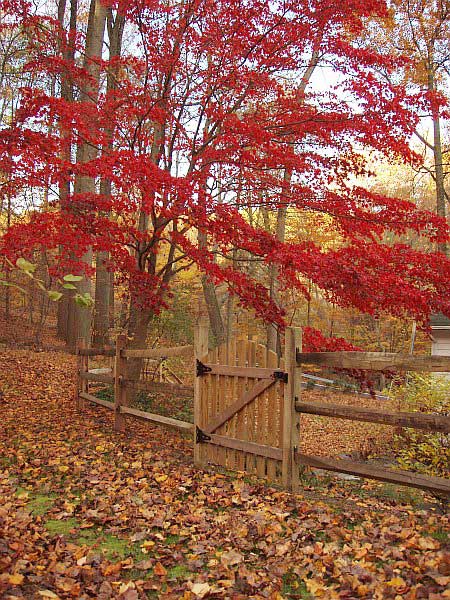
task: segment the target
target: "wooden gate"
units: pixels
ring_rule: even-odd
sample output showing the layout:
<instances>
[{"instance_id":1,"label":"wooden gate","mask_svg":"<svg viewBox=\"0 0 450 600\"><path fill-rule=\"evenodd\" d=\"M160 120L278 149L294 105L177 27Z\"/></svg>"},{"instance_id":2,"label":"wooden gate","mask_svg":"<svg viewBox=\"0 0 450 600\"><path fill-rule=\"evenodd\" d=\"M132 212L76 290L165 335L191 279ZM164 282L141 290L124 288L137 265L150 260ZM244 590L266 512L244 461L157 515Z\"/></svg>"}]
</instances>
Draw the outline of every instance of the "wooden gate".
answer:
<instances>
[{"instance_id":1,"label":"wooden gate","mask_svg":"<svg viewBox=\"0 0 450 600\"><path fill-rule=\"evenodd\" d=\"M246 471L274 482L285 483L286 475L286 454L283 441L290 435L290 423L286 422L285 400L289 402L289 415L293 404L291 394L287 392L288 374L285 370L283 360L279 366L276 354L257 342L239 338L212 350L196 363L197 381L195 398L197 407L195 423L196 427L195 435L196 459L199 464L213 463L232 470ZM293 445L288 439L289 449Z\"/></svg>"}]
</instances>

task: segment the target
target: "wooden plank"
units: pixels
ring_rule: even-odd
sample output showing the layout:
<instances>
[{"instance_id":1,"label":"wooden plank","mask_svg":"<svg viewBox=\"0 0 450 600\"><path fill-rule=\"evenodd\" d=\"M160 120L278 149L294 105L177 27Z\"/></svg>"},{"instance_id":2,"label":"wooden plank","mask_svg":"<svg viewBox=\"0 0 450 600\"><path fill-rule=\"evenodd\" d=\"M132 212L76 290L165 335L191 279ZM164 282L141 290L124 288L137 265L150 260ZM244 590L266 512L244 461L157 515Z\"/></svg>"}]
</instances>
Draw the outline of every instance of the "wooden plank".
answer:
<instances>
[{"instance_id":1,"label":"wooden plank","mask_svg":"<svg viewBox=\"0 0 450 600\"><path fill-rule=\"evenodd\" d=\"M81 391L86 391L84 388L87 382L83 381L81 378L82 373L87 369L84 368L85 360L80 353L80 350L83 350L85 342L83 339L77 340L77 362L75 384L75 399L76 407L79 411L83 408L83 403L80 394Z\"/></svg>"},{"instance_id":2,"label":"wooden plank","mask_svg":"<svg viewBox=\"0 0 450 600\"><path fill-rule=\"evenodd\" d=\"M77 354L84 356L100 356L115 357L115 349L108 347L92 347L90 348L78 348Z\"/></svg>"},{"instance_id":3,"label":"wooden plank","mask_svg":"<svg viewBox=\"0 0 450 600\"><path fill-rule=\"evenodd\" d=\"M204 429L209 421L212 417L212 411L220 400L219 395L220 391L219 376L213 376L211 377L207 377L207 384L202 416L202 429ZM205 463L210 461L217 464L217 448L212 446L202 445L202 451L205 455ZM208 355L208 360L213 364L218 363L218 348L216 347L211 349Z\"/></svg>"},{"instance_id":4,"label":"wooden plank","mask_svg":"<svg viewBox=\"0 0 450 600\"><path fill-rule=\"evenodd\" d=\"M450 480L442 478L428 476L410 473L403 471L396 471L362 464L351 461L343 460L336 460L329 458L316 457L298 453L298 459L300 463L314 468L354 475L386 482L394 483L450 495Z\"/></svg>"},{"instance_id":5,"label":"wooden plank","mask_svg":"<svg viewBox=\"0 0 450 600\"><path fill-rule=\"evenodd\" d=\"M296 459L296 452L299 446L299 437L300 425L299 416L296 410L295 402L300 393L300 379L301 373L296 367L296 356L301 350L301 328L287 327L285 334L285 351L284 356L285 364L285 368L288 375L288 381L284 386L283 409L283 433L282 444L283 452L282 475L282 483L289 490L298 491L299 487L299 466Z\"/></svg>"},{"instance_id":6,"label":"wooden plank","mask_svg":"<svg viewBox=\"0 0 450 600\"><path fill-rule=\"evenodd\" d=\"M109 375L105 374L88 372L84 372L80 374L80 378L84 380L96 382L112 384L115 380L113 374Z\"/></svg>"},{"instance_id":7,"label":"wooden plank","mask_svg":"<svg viewBox=\"0 0 450 600\"><path fill-rule=\"evenodd\" d=\"M271 369L256 367L246 367L246 360L242 359L242 363L236 366L208 364L204 365L212 369L207 375L217 375L217 374L230 376L234 376L246 378L268 379L273 378L273 373L275 369ZM238 340L238 346L240 342L247 340Z\"/></svg>"},{"instance_id":8,"label":"wooden plank","mask_svg":"<svg viewBox=\"0 0 450 600\"><path fill-rule=\"evenodd\" d=\"M240 400L245 393L247 380L245 377L247 355L246 340L242 339L237 339L237 367L231 370L234 376L238 375L236 387L236 396L237 394L236 404ZM236 426L236 436L239 440L243 438L245 430L245 425L243 412L235 412ZM237 470L244 471L246 462L244 453L240 451L237 454L236 466ZM241 374L239 375L239 370Z\"/></svg>"},{"instance_id":9,"label":"wooden plank","mask_svg":"<svg viewBox=\"0 0 450 600\"><path fill-rule=\"evenodd\" d=\"M89 393L85 392L80 392L80 397L91 402L105 407L110 409L114 409L114 403L103 399L98 398L95 396Z\"/></svg>"},{"instance_id":10,"label":"wooden plank","mask_svg":"<svg viewBox=\"0 0 450 600\"><path fill-rule=\"evenodd\" d=\"M268 422L267 413L268 391L266 391L258 396L255 401L255 409L256 431L255 442L262 445L272 445L269 443L268 428L267 424ZM269 460L265 457L260 455L256 455L256 473L258 477L263 478L266 476L266 465ZM257 344L255 360L257 365L264 368L266 367L266 348L261 344Z\"/></svg>"},{"instance_id":11,"label":"wooden plank","mask_svg":"<svg viewBox=\"0 0 450 600\"><path fill-rule=\"evenodd\" d=\"M226 377L227 385L227 392L230 406L237 400L236 391L236 383L238 379L237 377ZM234 366L236 363L236 339L234 336L228 341L227 354L227 359L226 364ZM227 454L227 467L232 470L236 469L236 457L239 452L229 447ZM236 418L234 417L227 422L227 436L231 438L236 438Z\"/></svg>"},{"instance_id":12,"label":"wooden plank","mask_svg":"<svg viewBox=\"0 0 450 600\"><path fill-rule=\"evenodd\" d=\"M432 414L401 412L396 412L349 406L344 406L332 404L320 404L313 402L308 402L298 401L295 405L297 412L306 413L351 420L377 423L402 427L408 427L430 431L450 433L450 416Z\"/></svg>"},{"instance_id":13,"label":"wooden plank","mask_svg":"<svg viewBox=\"0 0 450 600\"><path fill-rule=\"evenodd\" d=\"M382 370L397 370L414 371L437 372L450 372L450 356L417 356L388 353L364 352L320 352L316 353L297 353L297 365L312 364L338 368L353 369Z\"/></svg>"},{"instance_id":14,"label":"wooden plank","mask_svg":"<svg viewBox=\"0 0 450 600\"><path fill-rule=\"evenodd\" d=\"M236 365L237 356L236 339L234 336L230 339L228 346L228 359L227 364L232 366ZM233 404L237 399L237 385L238 377L227 377L229 388L228 388L230 404ZM229 449L227 457L228 463L228 468L232 469L236 469L237 461L237 456L239 452L233 449ZM227 423L228 433L229 437L234 438L236 437L236 417L234 417Z\"/></svg>"},{"instance_id":15,"label":"wooden plank","mask_svg":"<svg viewBox=\"0 0 450 600\"><path fill-rule=\"evenodd\" d=\"M209 422L203 430L207 433L211 433L215 431L225 423L232 417L240 411L256 398L260 394L262 393L271 386L275 384L275 380L263 379L265 380L258 381L251 389L244 393L242 397Z\"/></svg>"},{"instance_id":16,"label":"wooden plank","mask_svg":"<svg viewBox=\"0 0 450 600\"><path fill-rule=\"evenodd\" d=\"M146 411L142 411L134 408L125 406L121 406L119 411L123 414L132 416L159 424L182 431L187 432L194 432L194 424L167 417L151 413Z\"/></svg>"},{"instance_id":17,"label":"wooden plank","mask_svg":"<svg viewBox=\"0 0 450 600\"><path fill-rule=\"evenodd\" d=\"M114 429L117 431L123 431L126 425L125 420L121 412L121 407L127 403L127 393L126 388L122 385L122 381L126 378L127 361L122 355L123 349L126 347L127 339L125 335L119 335L116 340L116 349L114 371Z\"/></svg>"},{"instance_id":18,"label":"wooden plank","mask_svg":"<svg viewBox=\"0 0 450 600\"><path fill-rule=\"evenodd\" d=\"M194 392L194 386L188 386L175 384L166 382L144 381L135 381L127 379L124 379L122 384L126 387L146 391L154 391L163 393L168 391L175 394L192 397Z\"/></svg>"},{"instance_id":19,"label":"wooden plank","mask_svg":"<svg viewBox=\"0 0 450 600\"><path fill-rule=\"evenodd\" d=\"M258 393L244 408L244 419L246 424L243 439L250 442L257 442L255 435L256 407L255 402L259 395ZM256 366L256 344L251 338L247 342L247 365L252 368ZM256 474L256 456L252 453L246 453L246 472ZM248 379L248 383L251 387L252 383L254 388L249 388L254 390L257 384L255 380Z\"/></svg>"},{"instance_id":20,"label":"wooden plank","mask_svg":"<svg viewBox=\"0 0 450 600\"><path fill-rule=\"evenodd\" d=\"M282 450L277 448L266 446L252 442L220 435L216 434L211 434L211 439L207 444L213 444L228 448L230 448L254 455L258 455L281 461L282 455Z\"/></svg>"},{"instance_id":21,"label":"wooden plank","mask_svg":"<svg viewBox=\"0 0 450 600\"><path fill-rule=\"evenodd\" d=\"M226 407L230 400L228 394L226 393L227 377L218 375L216 378L216 395L213 401L212 410L210 414L211 418L208 418L209 421L217 417L224 408ZM224 467L228 466L227 465L226 449L216 445L214 459L216 463ZM226 345L222 344L217 349L217 362L225 365L227 352ZM224 431L225 435L227 435L226 426L225 424Z\"/></svg>"},{"instance_id":22,"label":"wooden plank","mask_svg":"<svg viewBox=\"0 0 450 600\"><path fill-rule=\"evenodd\" d=\"M280 389L281 385L278 381L275 385L268 390L266 405L267 418L265 426L267 431L266 438L266 444L281 449L281 438L282 416L280 409ZM279 482L279 478L277 474L279 470L279 462L272 459L267 459L267 476L270 481L275 482ZM276 353L269 350L265 346L264 351L264 360L268 368L278 368L278 357Z\"/></svg>"},{"instance_id":23,"label":"wooden plank","mask_svg":"<svg viewBox=\"0 0 450 600\"><path fill-rule=\"evenodd\" d=\"M194 345L184 345L186 346L170 347L165 347L122 350L122 356L126 358L156 358L180 356L192 357L194 350ZM202 357L207 353L205 352Z\"/></svg>"},{"instance_id":24,"label":"wooden plank","mask_svg":"<svg viewBox=\"0 0 450 600\"><path fill-rule=\"evenodd\" d=\"M201 318L194 328L194 358L193 365L194 373L196 373L196 360L203 360L208 351L208 338L209 332L207 319ZM202 421L202 404L204 401L204 390L205 382L204 377L196 376L194 382L194 426L201 428L203 424ZM194 438L194 464L199 465L203 464L203 456L201 446Z\"/></svg>"}]
</instances>

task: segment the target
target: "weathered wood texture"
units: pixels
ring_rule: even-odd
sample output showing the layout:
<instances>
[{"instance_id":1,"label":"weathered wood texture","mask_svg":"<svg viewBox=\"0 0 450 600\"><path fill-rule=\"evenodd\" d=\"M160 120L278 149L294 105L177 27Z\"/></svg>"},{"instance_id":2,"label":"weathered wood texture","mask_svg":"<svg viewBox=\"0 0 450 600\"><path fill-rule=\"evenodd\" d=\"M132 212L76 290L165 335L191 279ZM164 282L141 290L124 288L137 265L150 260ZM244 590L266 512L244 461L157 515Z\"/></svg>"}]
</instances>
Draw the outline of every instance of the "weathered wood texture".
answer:
<instances>
[{"instance_id":1,"label":"weathered wood texture","mask_svg":"<svg viewBox=\"0 0 450 600\"><path fill-rule=\"evenodd\" d=\"M95 382L111 384L114 383L115 379L113 375L107 374L88 372L82 372L80 375L80 379Z\"/></svg>"},{"instance_id":2,"label":"weathered wood texture","mask_svg":"<svg viewBox=\"0 0 450 600\"><path fill-rule=\"evenodd\" d=\"M396 484L409 486L440 493L450 495L450 480L441 478L422 475L401 471L396 471L345 460L337 460L307 455L298 452L298 459L300 463L317 469L323 469L329 471L339 472Z\"/></svg>"},{"instance_id":3,"label":"weathered wood texture","mask_svg":"<svg viewBox=\"0 0 450 600\"><path fill-rule=\"evenodd\" d=\"M191 433L195 426L191 423L156 414L125 406L121 406L120 411L122 414L129 415L145 420L179 430L185 432Z\"/></svg>"},{"instance_id":4,"label":"weathered wood texture","mask_svg":"<svg viewBox=\"0 0 450 600\"><path fill-rule=\"evenodd\" d=\"M114 409L114 403L100 398L97 398L96 396L86 392L80 392L80 397L85 400L87 400L93 403L103 406L112 410Z\"/></svg>"},{"instance_id":5,"label":"weathered wood texture","mask_svg":"<svg viewBox=\"0 0 450 600\"><path fill-rule=\"evenodd\" d=\"M285 337L285 368L288 379L284 387L283 416L282 445L283 451L282 474L282 482L284 487L290 490L298 491L299 487L299 465L297 464L295 450L299 447L300 420L295 408L295 402L300 396L301 391L300 382L301 373L297 372L296 363L296 354L301 351L302 340L301 337L301 329L288 327L286 330Z\"/></svg>"},{"instance_id":6,"label":"weathered wood texture","mask_svg":"<svg viewBox=\"0 0 450 600\"><path fill-rule=\"evenodd\" d=\"M204 360L208 352L208 338L209 332L207 319L199 319L194 329L194 352L193 371L196 372L197 360ZM193 408L194 416L194 426L203 423L202 413L204 401L204 388L200 377L196 377L194 381L194 404ZM204 450L201 445L196 443L194 439L194 464L201 466L205 459Z\"/></svg>"},{"instance_id":7,"label":"weathered wood texture","mask_svg":"<svg viewBox=\"0 0 450 600\"><path fill-rule=\"evenodd\" d=\"M399 370L410 371L441 372L450 371L450 356L416 356L387 353L365 352L331 352L303 353L299 352L297 355L297 365L312 364L338 368L353 369L378 370Z\"/></svg>"},{"instance_id":8,"label":"weathered wood texture","mask_svg":"<svg viewBox=\"0 0 450 600\"><path fill-rule=\"evenodd\" d=\"M85 370L85 365L86 359L81 355L80 351L84 349L85 341L80 339L77 343L77 364L76 369L75 392L75 400L76 408L80 411L83 407L83 402L79 392L85 391L82 387L86 383L82 380L82 376Z\"/></svg>"},{"instance_id":9,"label":"weathered wood texture","mask_svg":"<svg viewBox=\"0 0 450 600\"><path fill-rule=\"evenodd\" d=\"M210 439L195 445L203 463L207 462L220 465L229 469L245 471L281 484L283 408L283 391L284 383L274 375L274 371L279 371L277 354L269 352L268 359L266 348L258 345L254 340L241 339L233 340L209 352L202 362L210 370L195 378L198 389L199 406L195 416L195 424Z\"/></svg>"},{"instance_id":10,"label":"weathered wood texture","mask_svg":"<svg viewBox=\"0 0 450 600\"><path fill-rule=\"evenodd\" d=\"M272 379L274 371L278 369L273 369L241 365L237 366L233 366L221 364L215 364L207 361L204 365L209 371L209 375L217 375L234 376L247 378L266 379ZM247 349L247 344L241 351L243 354ZM247 360L242 354L242 358L241 362L246 362Z\"/></svg>"},{"instance_id":11,"label":"weathered wood texture","mask_svg":"<svg viewBox=\"0 0 450 600\"><path fill-rule=\"evenodd\" d=\"M125 387L121 384L126 375L126 359L122 356L122 352L125 347L127 339L125 335L119 335L116 341L116 350L114 370L114 416L115 418L114 427L116 431L123 431L125 428L125 419L121 411L121 407L127 404L127 395Z\"/></svg>"},{"instance_id":12,"label":"weathered wood texture","mask_svg":"<svg viewBox=\"0 0 450 600\"><path fill-rule=\"evenodd\" d=\"M138 349L122 350L122 356L126 358L158 358L180 356L191 357L194 352L194 346L190 345L174 347L162 347L146 349Z\"/></svg>"},{"instance_id":13,"label":"weathered wood texture","mask_svg":"<svg viewBox=\"0 0 450 600\"><path fill-rule=\"evenodd\" d=\"M320 404L313 402L296 401L295 407L298 412L358 421L378 423L382 424L419 429L438 432L450 433L450 417L436 414L413 413L405 412L395 412L359 407L335 405L336 404Z\"/></svg>"},{"instance_id":14,"label":"weathered wood texture","mask_svg":"<svg viewBox=\"0 0 450 600\"><path fill-rule=\"evenodd\" d=\"M115 348L107 347L92 347L90 348L78 348L77 353L82 356L100 356L115 357Z\"/></svg>"}]
</instances>

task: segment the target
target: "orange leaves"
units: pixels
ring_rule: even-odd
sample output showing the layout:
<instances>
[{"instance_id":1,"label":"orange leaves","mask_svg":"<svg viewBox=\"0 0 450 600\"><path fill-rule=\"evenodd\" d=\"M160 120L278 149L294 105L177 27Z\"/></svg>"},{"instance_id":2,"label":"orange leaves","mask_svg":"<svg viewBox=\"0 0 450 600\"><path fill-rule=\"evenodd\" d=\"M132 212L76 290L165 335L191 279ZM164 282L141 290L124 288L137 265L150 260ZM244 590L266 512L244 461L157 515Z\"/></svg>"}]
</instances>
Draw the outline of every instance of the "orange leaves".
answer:
<instances>
[{"instance_id":1,"label":"orange leaves","mask_svg":"<svg viewBox=\"0 0 450 600\"><path fill-rule=\"evenodd\" d=\"M6 390L0 434L0 527L5 533L0 548L0 596L73 599L89 596L104 600L139 600L148 594L163 598L268 598L275 600L310 596L326 599L353 598L414 599L443 597L450 582L443 552L449 518L426 508L433 500L422 496L417 507L409 496L407 506L392 494L384 500L376 484L356 484L350 489L336 482L305 482L301 496L294 496L243 477L195 469L190 461L191 444L175 434L147 425L135 424L132 436L126 438L113 432L110 414L97 407L77 414L71 399L71 373L65 374L72 361L62 354L11 352L0 356L0 385ZM59 381L51 386L41 374L50 371ZM319 441L328 448L332 438L329 431ZM312 443L304 427L304 443Z\"/></svg>"}]
</instances>

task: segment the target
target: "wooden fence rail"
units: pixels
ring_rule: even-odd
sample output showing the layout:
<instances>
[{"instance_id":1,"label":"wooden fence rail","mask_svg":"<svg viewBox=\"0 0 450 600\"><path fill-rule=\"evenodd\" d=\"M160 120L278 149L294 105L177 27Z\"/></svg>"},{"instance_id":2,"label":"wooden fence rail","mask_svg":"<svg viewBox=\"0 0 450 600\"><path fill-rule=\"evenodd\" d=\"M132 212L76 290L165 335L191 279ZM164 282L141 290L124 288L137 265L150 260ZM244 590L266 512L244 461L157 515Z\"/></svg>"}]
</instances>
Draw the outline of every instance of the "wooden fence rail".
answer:
<instances>
[{"instance_id":1,"label":"wooden fence rail","mask_svg":"<svg viewBox=\"0 0 450 600\"><path fill-rule=\"evenodd\" d=\"M170 348L140 349L126 350L126 336L118 336L114 350L106 347L87 348L80 342L77 352L78 358L76 393L77 406L81 408L83 400L97 404L114 411L115 419L115 429L119 431L124 429L126 416L132 417L152 422L188 433L194 431L194 424L141 410L128 406L128 390L158 391L162 392L166 391L192 397L194 387L174 384L149 381L137 381L127 378L127 359L193 355L193 346L183 346ZM89 382L114 384L114 402L102 399L89 392ZM89 358L97 356L115 357L114 368L109 372L97 372L103 369L89 371Z\"/></svg>"},{"instance_id":2,"label":"wooden fence rail","mask_svg":"<svg viewBox=\"0 0 450 600\"><path fill-rule=\"evenodd\" d=\"M305 364L321 365L334 368L380 370L401 370L435 372L443 372L450 371L450 357L444 356L419 357L407 355L380 353L344 352L302 353L299 349L296 354L297 370ZM296 412L350 420L376 423L400 427L406 427L433 432L450 433L450 415L398 412L341 405L306 402L297 397L295 401ZM297 451L296 456L297 463L320 469L349 474L362 477L414 487L442 494L450 495L450 480L443 478L416 474L399 470L391 470L357 462L312 456Z\"/></svg>"},{"instance_id":3,"label":"wooden fence rail","mask_svg":"<svg viewBox=\"0 0 450 600\"><path fill-rule=\"evenodd\" d=\"M302 400L302 365L311 364L340 369L403 370L435 372L450 372L450 356L421 357L385 353L343 352L303 353L301 346L301 329L287 328L283 360L279 362L278 357L253 340L235 340L208 352L208 327L202 320L195 328L194 345L145 349L126 349L126 337L119 335L115 348L86 348L81 344L78 351L78 372L76 392L77 406L82 407L84 401L95 403L114 411L116 430L124 430L127 416L194 434L194 461L198 466L210 462L232 469L244 470L280 483L289 490L299 490L299 472L302 465L324 470L349 474L450 495L450 480L397 470L391 470L368 464L307 455L301 451L301 413L306 414L417 429L450 434L450 415L401 412ZM151 381L136 381L127 375L129 359L177 357L194 357L195 379L193 386ZM128 405L131 390L166 391L187 397L193 395L194 424L141 410ZM89 382L114 384L114 401L110 402L89 393ZM109 373L102 370L89 371L89 358L97 356L114 357L114 367Z\"/></svg>"},{"instance_id":4,"label":"wooden fence rail","mask_svg":"<svg viewBox=\"0 0 450 600\"><path fill-rule=\"evenodd\" d=\"M417 356L387 353L365 352L353 352L349 351L333 352L303 353L299 351L297 354L297 365L313 364L335 368L371 370L392 370L413 371L436 372L450 372L450 356Z\"/></svg>"},{"instance_id":5,"label":"wooden fence rail","mask_svg":"<svg viewBox=\"0 0 450 600\"><path fill-rule=\"evenodd\" d=\"M320 404L311 402L297 401L295 407L297 412L331 417L350 420L376 423L401 427L406 427L438 432L450 433L450 416L436 414L432 414L401 412L396 412L358 407L337 405L333 404Z\"/></svg>"}]
</instances>

